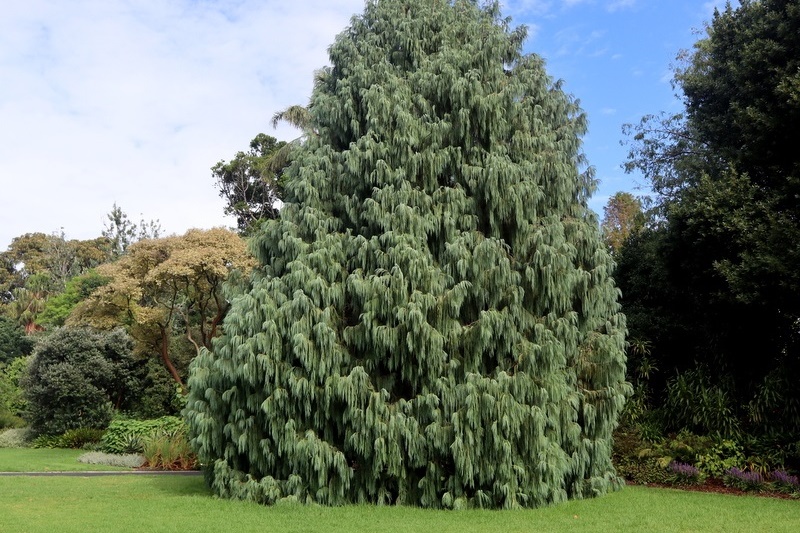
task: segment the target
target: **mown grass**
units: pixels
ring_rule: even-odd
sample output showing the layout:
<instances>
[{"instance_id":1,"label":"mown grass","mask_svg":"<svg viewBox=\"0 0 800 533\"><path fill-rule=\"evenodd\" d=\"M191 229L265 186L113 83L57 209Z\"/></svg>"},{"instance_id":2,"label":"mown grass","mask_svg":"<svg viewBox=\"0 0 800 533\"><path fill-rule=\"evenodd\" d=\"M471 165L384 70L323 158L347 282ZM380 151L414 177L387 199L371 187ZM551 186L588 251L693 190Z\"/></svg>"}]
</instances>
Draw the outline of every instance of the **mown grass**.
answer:
<instances>
[{"instance_id":1,"label":"mown grass","mask_svg":"<svg viewBox=\"0 0 800 533\"><path fill-rule=\"evenodd\" d=\"M550 508L520 511L432 511L413 508L359 506L332 508L283 504L270 507L212 498L200 477L142 476L101 477L0 477L0 530L5 533L70 532L169 532L173 531L212 532L234 530L240 532L444 532L462 533L475 531L498 532L625 531L800 532L800 502L756 497L683 492L677 490L631 487L598 499L571 502Z\"/></svg>"},{"instance_id":2,"label":"mown grass","mask_svg":"<svg viewBox=\"0 0 800 533\"><path fill-rule=\"evenodd\" d=\"M92 471L127 470L123 467L115 467L103 465L78 463L77 458L85 452L84 450L60 449L5 448L0 448L0 472L44 472L67 471ZM0 526L2 525L0 518Z\"/></svg>"}]
</instances>

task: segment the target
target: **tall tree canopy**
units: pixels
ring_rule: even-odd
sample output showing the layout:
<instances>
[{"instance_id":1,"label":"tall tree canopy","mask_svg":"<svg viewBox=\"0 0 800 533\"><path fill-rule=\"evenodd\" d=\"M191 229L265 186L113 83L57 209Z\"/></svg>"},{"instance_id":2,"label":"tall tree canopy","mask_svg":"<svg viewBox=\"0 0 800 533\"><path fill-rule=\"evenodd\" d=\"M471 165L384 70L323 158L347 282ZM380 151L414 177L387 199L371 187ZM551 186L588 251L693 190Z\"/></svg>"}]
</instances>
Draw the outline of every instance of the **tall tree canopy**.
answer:
<instances>
[{"instance_id":1,"label":"tall tree canopy","mask_svg":"<svg viewBox=\"0 0 800 533\"><path fill-rule=\"evenodd\" d=\"M800 395L794 384L800 375L800 200L800 154L795 147L800 129L800 4L783 0L743 1L737 9L730 6L715 14L704 37L697 42L674 78L684 97L685 112L674 117L648 118L630 131L634 134L628 166L643 171L659 195L659 224L621 253L618 275L628 309L637 309L631 316L631 329L652 340L654 354L663 362L660 367L683 372L698 366L697 380L724 391L729 402L720 409L736 423L698 423L703 417L687 407L687 415L676 421L703 430L748 431L770 435L785 442L799 439ZM685 405L700 405L687 396ZM638 319L649 314L659 320Z\"/></svg>"},{"instance_id":2,"label":"tall tree canopy","mask_svg":"<svg viewBox=\"0 0 800 533\"><path fill-rule=\"evenodd\" d=\"M193 362L186 413L198 452L209 462L211 484L218 495L270 502L286 497L331 504L346 502L406 503L432 507L529 507L601 494L620 485L610 461L611 434L624 401L624 317L619 313L610 260L587 202L594 184L589 171L581 172L580 140L586 121L576 102L546 75L541 57L521 54L526 31L501 18L497 2L484 6L476 0L372 1L330 47L331 66L319 76L308 107L315 133L295 153L287 178L286 204L279 219L265 222L250 243L261 264L245 293L235 298L213 351L203 351Z\"/></svg>"},{"instance_id":3,"label":"tall tree canopy","mask_svg":"<svg viewBox=\"0 0 800 533\"><path fill-rule=\"evenodd\" d=\"M252 260L241 238L228 230L217 228L209 230L189 230L184 236L142 240L130 245L119 260L99 266L96 273L106 282L75 307L67 321L67 325L89 325L101 329L112 329L124 325L137 342L136 352L140 355L157 355L176 383L183 385L182 369L173 360L171 349L174 333L183 337L195 346L209 346L228 307L227 302L222 292L222 284L233 270L240 269L246 272L252 265Z\"/></svg>"},{"instance_id":4,"label":"tall tree canopy","mask_svg":"<svg viewBox=\"0 0 800 533\"><path fill-rule=\"evenodd\" d=\"M23 326L29 333L40 328L38 324L38 315L46 306L47 298L51 295L63 290L70 279L83 273L109 259L111 247L109 241L103 237L91 240L67 240L62 232L49 235L41 233L26 234L15 238L5 252L0 253L0 313L9 316Z\"/></svg>"}]
</instances>

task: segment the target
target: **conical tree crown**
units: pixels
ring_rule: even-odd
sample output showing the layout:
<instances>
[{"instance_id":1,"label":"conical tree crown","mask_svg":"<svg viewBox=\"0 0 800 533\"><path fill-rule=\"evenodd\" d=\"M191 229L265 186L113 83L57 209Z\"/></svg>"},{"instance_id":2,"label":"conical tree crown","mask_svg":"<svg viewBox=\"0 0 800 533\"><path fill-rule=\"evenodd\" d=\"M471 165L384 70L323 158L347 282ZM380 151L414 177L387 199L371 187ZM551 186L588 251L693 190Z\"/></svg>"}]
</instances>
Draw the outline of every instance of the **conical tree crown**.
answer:
<instances>
[{"instance_id":1,"label":"conical tree crown","mask_svg":"<svg viewBox=\"0 0 800 533\"><path fill-rule=\"evenodd\" d=\"M287 201L279 219L265 223L250 244L262 264L244 293L236 297L214 350L195 358L187 415L199 452L212 466L210 480L217 494L269 503L287 497L330 504L349 502L406 503L432 507L529 507L602 493L619 483L610 461L610 437L624 400L624 318L619 312L609 257L601 243L596 219L585 205L593 183L588 172L581 173L580 137L586 125L577 104L546 76L542 59L521 53L525 30L511 28L495 4L481 7L475 0L380 0L369 2L330 48L332 66L320 75L309 104L314 131L289 170Z\"/></svg>"}]
</instances>

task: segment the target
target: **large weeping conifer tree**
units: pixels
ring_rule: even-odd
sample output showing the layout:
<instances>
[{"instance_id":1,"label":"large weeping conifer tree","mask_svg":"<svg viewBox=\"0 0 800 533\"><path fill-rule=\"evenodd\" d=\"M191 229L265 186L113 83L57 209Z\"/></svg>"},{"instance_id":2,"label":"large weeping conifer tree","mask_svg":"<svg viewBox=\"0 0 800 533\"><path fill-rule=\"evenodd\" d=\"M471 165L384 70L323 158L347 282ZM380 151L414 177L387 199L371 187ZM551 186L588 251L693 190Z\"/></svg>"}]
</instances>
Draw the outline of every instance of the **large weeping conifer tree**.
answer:
<instances>
[{"instance_id":1,"label":"large weeping conifer tree","mask_svg":"<svg viewBox=\"0 0 800 533\"><path fill-rule=\"evenodd\" d=\"M320 74L309 105L314 131L289 170L286 204L279 219L266 222L250 243L261 264L247 289L236 297L224 324L225 335L194 361L186 413L197 449L209 465L209 481L218 495L270 503L285 497L334 505L347 502L405 503L430 507L506 507L535 506L601 494L620 485L610 461L611 434L624 401L624 324L611 274L612 262L601 243L596 218L586 207L593 180L581 167L580 139L586 123L575 101L547 76L541 58L521 53L525 32L500 17L497 3L482 7L477 0L372 0L329 49L332 66Z\"/></svg>"}]
</instances>

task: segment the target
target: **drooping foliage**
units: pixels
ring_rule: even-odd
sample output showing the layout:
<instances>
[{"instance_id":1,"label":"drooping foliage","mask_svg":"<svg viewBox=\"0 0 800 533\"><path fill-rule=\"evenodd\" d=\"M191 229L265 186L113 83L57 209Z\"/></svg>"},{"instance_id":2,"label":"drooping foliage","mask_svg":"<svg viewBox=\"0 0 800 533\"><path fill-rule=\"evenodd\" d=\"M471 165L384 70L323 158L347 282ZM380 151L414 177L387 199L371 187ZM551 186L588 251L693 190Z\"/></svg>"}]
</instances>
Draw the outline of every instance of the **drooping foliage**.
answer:
<instances>
[{"instance_id":1,"label":"drooping foliage","mask_svg":"<svg viewBox=\"0 0 800 533\"><path fill-rule=\"evenodd\" d=\"M261 264L247 289L234 299L220 338L193 361L186 414L200 457L209 464L209 481L218 495L270 503L285 497L336 505L347 502L405 503L430 507L506 507L535 506L601 494L620 484L610 461L610 437L624 400L624 321L610 274L613 266L586 201L593 187L590 171L581 172L580 138L586 122L576 102L546 75L542 58L520 52L526 32L500 17L498 4L481 7L477 1L371 1L329 49L332 66L320 75L308 107L315 133L295 153L287 178L286 204L279 218L263 224L250 243Z\"/></svg>"},{"instance_id":2,"label":"drooping foliage","mask_svg":"<svg viewBox=\"0 0 800 533\"><path fill-rule=\"evenodd\" d=\"M630 242L617 257L620 265L616 276L621 286L632 335L651 341L653 355L664 372L657 385L667 406L684 406L666 416L673 425L703 431L754 435L782 451L800 438L800 396L795 384L800 373L800 175L800 160L795 142L800 130L800 4L783 0L745 1L718 11L674 78L684 97L684 114L660 120L647 119L634 129L628 168L641 170L657 192L658 223ZM706 410L697 391L719 400ZM794 462L800 466L800 454L795 453Z\"/></svg>"}]
</instances>

